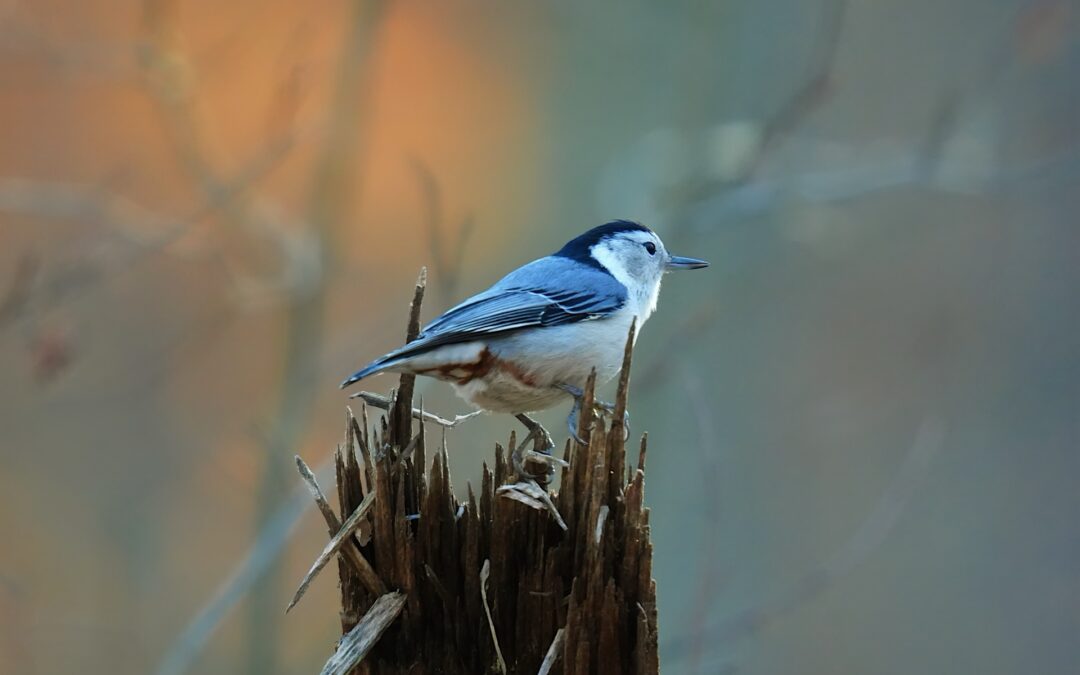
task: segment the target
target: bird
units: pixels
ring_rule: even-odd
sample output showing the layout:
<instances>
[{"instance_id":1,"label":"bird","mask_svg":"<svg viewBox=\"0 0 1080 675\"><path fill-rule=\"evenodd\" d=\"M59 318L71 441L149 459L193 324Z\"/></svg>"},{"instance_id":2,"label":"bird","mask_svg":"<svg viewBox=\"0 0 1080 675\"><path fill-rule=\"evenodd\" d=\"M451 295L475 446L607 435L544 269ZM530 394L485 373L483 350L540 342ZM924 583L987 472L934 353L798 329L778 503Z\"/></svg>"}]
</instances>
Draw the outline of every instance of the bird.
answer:
<instances>
[{"instance_id":1,"label":"bird","mask_svg":"<svg viewBox=\"0 0 1080 675\"><path fill-rule=\"evenodd\" d=\"M583 389L592 369L600 383L613 379L621 366L624 346L631 324L636 325L635 340L657 307L660 285L666 272L708 267L707 261L670 254L655 231L633 220L614 220L585 231L553 253L515 269L485 291L468 298L431 321L414 340L370 362L341 383L342 390L376 373L389 372L426 376L449 382L460 397L481 411L513 414L529 431L519 448L525 448L530 440L539 441L541 452L515 452L512 463L519 476L541 479L525 470L525 457L548 462L548 476L554 472L553 463L563 463L550 455L555 446L548 431L528 414L547 409L571 397L575 402L566 423L577 441L576 422L582 403Z\"/></svg>"}]
</instances>

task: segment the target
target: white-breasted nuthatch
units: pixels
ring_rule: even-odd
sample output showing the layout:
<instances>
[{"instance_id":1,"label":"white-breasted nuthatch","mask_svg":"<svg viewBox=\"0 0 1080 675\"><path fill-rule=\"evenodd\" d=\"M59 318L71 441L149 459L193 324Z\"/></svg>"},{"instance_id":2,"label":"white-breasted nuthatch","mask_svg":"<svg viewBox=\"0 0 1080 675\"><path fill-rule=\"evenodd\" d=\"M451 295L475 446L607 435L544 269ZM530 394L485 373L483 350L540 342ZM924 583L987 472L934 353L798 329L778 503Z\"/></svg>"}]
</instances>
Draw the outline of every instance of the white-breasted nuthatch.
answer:
<instances>
[{"instance_id":1,"label":"white-breasted nuthatch","mask_svg":"<svg viewBox=\"0 0 1080 675\"><path fill-rule=\"evenodd\" d=\"M582 391L591 370L596 369L598 383L610 380L620 369L626 337L635 318L639 330L656 308L662 277L666 271L707 267L706 261L670 255L657 235L645 225L620 219L594 228L566 243L559 251L518 268L485 291L470 298L433 320L415 340L371 362L340 384L343 388L379 372L412 373L449 381L460 396L480 410L512 413L529 429L529 436L519 445L525 448L530 438L539 438L548 453L555 446L546 430L526 413L549 408L570 395L576 400L567 424L576 439L576 418L580 408ZM514 457L515 470L526 476L521 457Z\"/></svg>"}]
</instances>

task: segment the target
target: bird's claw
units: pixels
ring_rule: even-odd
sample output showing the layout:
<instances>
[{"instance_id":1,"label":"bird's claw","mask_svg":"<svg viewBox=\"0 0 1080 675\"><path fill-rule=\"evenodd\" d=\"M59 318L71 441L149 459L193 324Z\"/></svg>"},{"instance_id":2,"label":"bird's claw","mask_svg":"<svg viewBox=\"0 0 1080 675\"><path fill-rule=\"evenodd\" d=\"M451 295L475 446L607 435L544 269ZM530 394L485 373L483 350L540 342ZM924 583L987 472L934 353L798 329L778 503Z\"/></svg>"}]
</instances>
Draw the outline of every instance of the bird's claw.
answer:
<instances>
[{"instance_id":1,"label":"bird's claw","mask_svg":"<svg viewBox=\"0 0 1080 675\"><path fill-rule=\"evenodd\" d=\"M577 432L584 391L571 385L559 385L559 387L574 397L574 404L567 418L567 424L570 436L578 443L582 445L588 445L587 441L581 438ZM616 409L615 405L606 402L594 400L593 405L597 415L610 417L614 415ZM623 412L623 421L624 441L629 438L630 416L628 411Z\"/></svg>"},{"instance_id":2,"label":"bird's claw","mask_svg":"<svg viewBox=\"0 0 1080 675\"><path fill-rule=\"evenodd\" d=\"M533 427L522 441L519 447L524 448L528 447L531 442L534 447L533 453L537 454L543 453L546 455L553 451L555 447L555 443L549 433L541 426L538 424Z\"/></svg>"},{"instance_id":3,"label":"bird's claw","mask_svg":"<svg viewBox=\"0 0 1080 675\"><path fill-rule=\"evenodd\" d=\"M513 452L511 458L513 468L518 476L527 480L533 480L542 485L548 484L554 476L556 466L570 466L566 461L553 455L555 445L549 433L540 424L530 420L529 432ZM543 473L534 473L525 466L531 461L543 465L547 468Z\"/></svg>"}]
</instances>

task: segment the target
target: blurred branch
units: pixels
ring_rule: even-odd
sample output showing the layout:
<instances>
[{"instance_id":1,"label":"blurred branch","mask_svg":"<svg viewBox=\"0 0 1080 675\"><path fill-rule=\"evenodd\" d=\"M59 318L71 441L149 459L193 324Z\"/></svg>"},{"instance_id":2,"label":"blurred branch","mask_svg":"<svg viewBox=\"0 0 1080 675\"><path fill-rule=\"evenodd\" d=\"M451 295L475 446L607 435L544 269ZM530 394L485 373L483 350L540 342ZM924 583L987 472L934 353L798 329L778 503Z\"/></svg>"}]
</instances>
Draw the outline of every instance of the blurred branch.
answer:
<instances>
[{"instance_id":1,"label":"blurred branch","mask_svg":"<svg viewBox=\"0 0 1080 675\"><path fill-rule=\"evenodd\" d=\"M0 298L0 326L19 316L30 299L31 289L38 273L39 263L36 257L30 254L24 254L19 260L11 283L7 291Z\"/></svg>"},{"instance_id":2,"label":"blurred branch","mask_svg":"<svg viewBox=\"0 0 1080 675\"><path fill-rule=\"evenodd\" d=\"M112 271L130 269L136 261L151 253L159 251L175 241L187 231L190 221L162 216L143 207L126 197L99 189L63 183L10 178L0 180L0 212L45 219L61 219L75 221L105 229L115 237L111 240L99 240L95 246L80 248L78 260L69 263L52 275L36 281L24 265L17 273L17 283L4 302L4 311L0 311L0 328L19 319L33 306L48 308L79 292L84 292Z\"/></svg>"},{"instance_id":3,"label":"blurred branch","mask_svg":"<svg viewBox=\"0 0 1080 675\"><path fill-rule=\"evenodd\" d=\"M691 625L698 626L704 625L718 589L717 579L719 572L715 563L718 558L719 540L718 536L720 515L720 471L716 440L715 415L708 405L705 389L699 376L689 368L684 368L682 379L689 404L688 408L696 422L698 458L692 460L703 484L704 507L701 514L705 523L702 534L702 549L697 558L702 569L691 617ZM704 634L698 633L690 637L688 673L698 673L704 645Z\"/></svg>"},{"instance_id":4,"label":"blurred branch","mask_svg":"<svg viewBox=\"0 0 1080 675\"><path fill-rule=\"evenodd\" d=\"M694 311L687 313L680 323L672 332L666 343L666 347L641 369L640 374L636 376L637 385L646 391L659 387L676 371L672 367L671 354L680 354L703 336L708 328L719 319L720 313L717 309L715 300L710 298L700 304Z\"/></svg>"},{"instance_id":5,"label":"blurred branch","mask_svg":"<svg viewBox=\"0 0 1080 675\"><path fill-rule=\"evenodd\" d=\"M277 166L299 142L314 134L317 128L288 129L265 143L236 175L230 178L222 178L201 149L204 135L200 130L188 95L171 94L168 85L155 77L147 77L143 81L151 83L152 98L158 102L169 125L171 143L186 170L196 179L205 199L204 214L220 209L225 211L230 217L245 220L250 217L245 211L242 204L237 203L237 198Z\"/></svg>"},{"instance_id":6,"label":"blurred branch","mask_svg":"<svg viewBox=\"0 0 1080 675\"><path fill-rule=\"evenodd\" d=\"M384 2L355 0L350 3L347 32L338 64L330 117L314 169L308 208L308 230L315 241L319 274L305 293L289 296L280 398L269 437L265 463L257 501L257 516L260 529L270 528L280 511L274 509L285 482L285 458L304 434L316 394L314 376L322 344L325 307L325 287L324 256L337 250L333 243L350 205L349 198L356 189L357 158L364 154L359 143L368 111L363 101L369 89L371 54L384 9ZM165 4L159 0L144 0L144 20L152 39L145 53L146 85L169 125L173 145L181 161L208 199L220 193L223 185L205 152L206 143L195 109L192 76L187 62L173 45ZM248 671L261 675L275 670L280 589L274 574L274 562L280 545L251 581L238 591L242 596L258 583L251 602ZM251 214L244 203L229 203L224 215L236 225L251 225ZM208 626L195 650L201 649L217 624ZM182 662L180 672L191 664L190 658Z\"/></svg>"},{"instance_id":7,"label":"blurred branch","mask_svg":"<svg viewBox=\"0 0 1080 675\"><path fill-rule=\"evenodd\" d=\"M714 140L696 145L705 155L699 157L697 169L683 180L657 189L655 197L657 203L678 211L683 207L746 184L756 176L770 153L823 103L831 92L832 75L848 5L847 0L825 0L814 53L807 61L807 72L802 81L775 111L759 120L745 121L716 121L711 131L696 128L697 140L706 140L708 134L719 135L723 140ZM673 243L679 242L687 223L677 217L671 225L667 238Z\"/></svg>"},{"instance_id":8,"label":"blurred branch","mask_svg":"<svg viewBox=\"0 0 1080 675\"><path fill-rule=\"evenodd\" d=\"M100 240L93 246L80 248L78 260L67 264L55 273L39 281L36 292L22 287L19 292L28 292L16 305L5 305L6 311L0 313L0 327L21 317L31 304L49 308L75 295L86 292L111 275L132 269L135 263L148 255L159 252L189 232L192 226L214 211L227 205L286 156L296 139L283 137L260 152L232 180L224 181L188 214L178 217L164 215L151 210L125 196L100 187L18 178L0 178L0 212L46 220L69 220L101 229L118 238L113 241Z\"/></svg>"},{"instance_id":9,"label":"blurred branch","mask_svg":"<svg viewBox=\"0 0 1080 675\"><path fill-rule=\"evenodd\" d=\"M0 211L46 219L74 220L117 231L139 243L171 240L181 233L187 221L162 216L121 195L77 184L16 178L1 178L0 183Z\"/></svg>"},{"instance_id":10,"label":"blurred branch","mask_svg":"<svg viewBox=\"0 0 1080 675\"><path fill-rule=\"evenodd\" d=\"M949 194L989 194L1014 188L1026 181L1058 177L1069 178L1080 169L1080 150L1071 148L1055 157L1012 168L1000 168L967 185L948 184L935 179L934 162L929 160L921 153L899 158L891 162L855 168L816 172L760 180L739 186L701 201L689 209L686 222L695 231L706 231L721 222L758 216L785 204L795 202L825 204L841 203L893 189L909 187Z\"/></svg>"},{"instance_id":11,"label":"blurred branch","mask_svg":"<svg viewBox=\"0 0 1080 675\"><path fill-rule=\"evenodd\" d=\"M111 82L136 83L145 75L141 62L148 45L140 39L127 42L104 41L68 34L54 38L32 18L19 16L18 2L0 4L0 52L13 59L26 58L33 64L47 67L73 78L99 77ZM245 13L244 21L240 26L232 28L226 36L216 41L201 53L194 55L192 61L199 64L219 64L228 56L227 50L236 45L238 33L258 20L257 13L266 6L260 5ZM157 3L160 7L168 3Z\"/></svg>"},{"instance_id":12,"label":"blurred branch","mask_svg":"<svg viewBox=\"0 0 1080 675\"><path fill-rule=\"evenodd\" d=\"M851 536L828 561L809 571L773 600L741 611L711 627L702 627L700 632L671 641L662 649L667 656L685 654L702 638L715 647L758 633L780 618L817 597L866 561L888 536L929 471L930 465L944 443L946 431L943 421L930 416L921 423L898 471L871 511Z\"/></svg>"},{"instance_id":13,"label":"blurred branch","mask_svg":"<svg viewBox=\"0 0 1080 675\"><path fill-rule=\"evenodd\" d=\"M169 0L142 0L142 12L143 24L147 37L139 52L139 64L142 76L141 82L162 115L173 150L188 173L196 179L204 195L216 195L221 185L204 148L207 144L195 109L197 93L195 82L196 73L191 61L176 43L177 32L172 23L171 11L173 3Z\"/></svg>"},{"instance_id":14,"label":"blurred branch","mask_svg":"<svg viewBox=\"0 0 1080 675\"><path fill-rule=\"evenodd\" d=\"M189 171L198 177L205 199L191 214L179 219L162 217L121 196L102 190L58 183L12 179L0 182L0 210L45 218L59 218L92 222L120 232L135 243L135 247L122 253L113 250L95 249L98 259L65 271L47 286L51 291L43 302L47 305L62 300L70 291L84 289L106 275L109 267L119 267L145 254L159 250L185 233L189 226L218 210L224 210L234 220L250 224L255 221L235 200L281 162L298 142L311 133L312 129L290 129L269 141L231 178L219 179L202 152L202 137L192 105L193 96L190 67L177 49L162 46L170 33L165 18L164 3L158 0L145 0L144 13L155 39L113 51L137 54L139 80L154 93L152 98L161 104L175 149ZM31 45L66 62L81 63L92 60L72 45L43 49L51 44L39 31L8 22L8 35L4 36L8 45ZM307 256L290 255L289 241L281 236L280 229L269 224L261 229L279 244L292 267L303 264ZM286 265L282 278L290 278L290 266ZM309 275L292 273L291 278L302 279Z\"/></svg>"},{"instance_id":15,"label":"blurred branch","mask_svg":"<svg viewBox=\"0 0 1080 675\"><path fill-rule=\"evenodd\" d=\"M169 0L143 0L144 27L149 37L140 52L141 83L162 116L173 152L203 195L207 208L198 214L201 218L219 210L227 226L221 234L227 239L238 239L238 245L224 248L236 258L252 248L248 239L253 235L273 244L281 261L270 271L244 272L242 266L230 265L228 256L222 257L244 299L250 300L271 293L286 295L310 293L322 272L320 255L311 253L322 245L316 227L282 226L282 209L263 197L254 196L250 202L241 198L247 190L282 162L297 144L321 131L321 125L297 126L295 118L300 96L299 67L294 67L281 82L273 98L267 114L267 126L270 138L234 177L222 177L207 148L216 146L209 137L199 114L199 93L194 63L179 47L168 9Z\"/></svg>"},{"instance_id":16,"label":"blurred branch","mask_svg":"<svg viewBox=\"0 0 1080 675\"><path fill-rule=\"evenodd\" d=\"M438 181L428 165L418 158L413 158L411 165L416 175L425 211L423 220L427 231L434 275L437 287L444 304L455 297L460 277L465 250L472 233L474 223L471 217L466 217L458 228L456 239L451 250L447 251L443 233L442 191Z\"/></svg>"},{"instance_id":17,"label":"blurred branch","mask_svg":"<svg viewBox=\"0 0 1080 675\"><path fill-rule=\"evenodd\" d=\"M231 609L237 605L251 590L259 579L272 567L290 538L301 517L312 503L306 486L301 486L294 490L292 496L265 521L252 546L244 557L215 591L209 600L196 614L167 650L155 670L156 675L181 675L191 669L199 655ZM331 457L316 468L316 474L328 479L333 461Z\"/></svg>"},{"instance_id":18,"label":"blurred branch","mask_svg":"<svg viewBox=\"0 0 1080 675\"><path fill-rule=\"evenodd\" d=\"M1013 188L1024 181L1073 176L1080 162L1080 148L1073 146L1060 148L1056 155L1019 166L978 166L970 168L970 175L959 180L940 176L938 171L947 144L954 135L965 101L993 84L1013 57L997 49L965 88L945 94L931 114L929 123L921 141L916 139L910 152L896 155L892 160L858 167L763 178L759 171L776 139L787 134L819 104L827 93L847 5L846 0L835 0L822 23L823 30L816 65L805 82L772 117L762 122L762 137L744 180L711 186L713 194L705 194L706 190L683 191L686 200L676 226L700 232L720 222L756 216L789 202L833 204L899 188L919 188L947 194L992 194L1000 190Z\"/></svg>"},{"instance_id":19,"label":"blurred branch","mask_svg":"<svg viewBox=\"0 0 1080 675\"><path fill-rule=\"evenodd\" d=\"M9 58L26 57L68 76L85 77L89 75L112 80L134 80L138 74L132 55L137 51L137 44L124 45L75 38L68 34L61 40L48 37L44 31L26 20L16 16L16 11L10 7L0 8L0 50Z\"/></svg>"},{"instance_id":20,"label":"blurred branch","mask_svg":"<svg viewBox=\"0 0 1080 675\"><path fill-rule=\"evenodd\" d=\"M829 90L837 52L848 7L848 0L827 0L817 45L818 56L810 59L810 71L803 83L789 98L763 125L761 147L758 157L759 161L775 140L790 132L826 100Z\"/></svg>"},{"instance_id":21,"label":"blurred branch","mask_svg":"<svg viewBox=\"0 0 1080 675\"><path fill-rule=\"evenodd\" d=\"M350 4L344 45L340 56L327 130L314 171L308 206L308 218L325 254L333 255L338 247L333 245L350 206L350 197L357 188L358 165L365 153L360 143L369 113L365 98L370 90L372 54L385 7L382 1L354 0ZM319 284L310 295L293 299L288 312L281 396L259 496L260 512L268 512L285 482L286 465L282 460L304 434L316 396L316 380L310 376L317 368L325 316L325 287ZM249 671L256 675L272 670L280 605L276 581L270 576L251 602L251 622Z\"/></svg>"}]
</instances>

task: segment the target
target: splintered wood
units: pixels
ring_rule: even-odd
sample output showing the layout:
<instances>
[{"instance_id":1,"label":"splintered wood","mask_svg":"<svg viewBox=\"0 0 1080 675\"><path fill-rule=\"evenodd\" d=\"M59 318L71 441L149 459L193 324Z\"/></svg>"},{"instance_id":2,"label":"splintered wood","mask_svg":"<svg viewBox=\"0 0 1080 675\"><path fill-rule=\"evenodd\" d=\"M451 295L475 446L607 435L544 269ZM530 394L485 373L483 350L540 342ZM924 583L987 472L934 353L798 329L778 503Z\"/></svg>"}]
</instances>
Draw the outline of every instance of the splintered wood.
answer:
<instances>
[{"instance_id":1,"label":"splintered wood","mask_svg":"<svg viewBox=\"0 0 1080 675\"><path fill-rule=\"evenodd\" d=\"M427 438L411 399L412 381L403 381L384 416L372 428L362 403L360 420L348 413L345 443L337 448L336 463L340 517L328 510L313 477L307 478L333 537L304 581L304 587L330 557L338 557L343 638L323 672L366 674L480 673L649 674L658 672L656 597L648 509L643 506L645 439L641 441L636 467L627 472L623 421L629 372L631 335L610 429L588 404L582 409L579 434L589 445L566 444L559 491L548 498L555 511L500 496L499 487L518 482L508 459L515 448L513 438L506 449L496 444L493 466L484 465L479 490L468 484L464 501L458 501L451 484L445 440L435 451L429 468ZM422 285L418 283L409 334L415 336ZM593 382L591 378L585 396L592 402Z\"/></svg>"}]
</instances>

